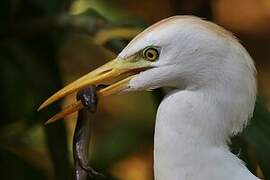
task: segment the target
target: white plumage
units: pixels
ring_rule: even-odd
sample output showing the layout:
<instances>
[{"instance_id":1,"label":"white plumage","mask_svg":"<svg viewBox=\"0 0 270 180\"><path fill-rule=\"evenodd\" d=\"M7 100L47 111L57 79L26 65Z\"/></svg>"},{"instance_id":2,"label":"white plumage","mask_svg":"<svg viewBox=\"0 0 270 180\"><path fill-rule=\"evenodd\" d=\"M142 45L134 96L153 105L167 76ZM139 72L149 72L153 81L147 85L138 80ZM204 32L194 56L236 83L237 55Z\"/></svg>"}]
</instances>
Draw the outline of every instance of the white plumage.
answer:
<instances>
[{"instance_id":1,"label":"white plumage","mask_svg":"<svg viewBox=\"0 0 270 180\"><path fill-rule=\"evenodd\" d=\"M256 72L253 61L247 52L231 33L212 23L190 16L176 16L164 20L152 26L136 37L119 55L118 59L124 59L148 46L155 46L161 48L159 59L151 64L152 68L136 75L132 78L126 91L133 91L151 89L162 87L171 87L175 89L168 93L159 106L156 118L154 153L154 171L156 180L254 180L258 178L251 174L242 161L235 155L230 152L228 145L231 137L242 131L253 112L256 96Z\"/></svg>"}]
</instances>

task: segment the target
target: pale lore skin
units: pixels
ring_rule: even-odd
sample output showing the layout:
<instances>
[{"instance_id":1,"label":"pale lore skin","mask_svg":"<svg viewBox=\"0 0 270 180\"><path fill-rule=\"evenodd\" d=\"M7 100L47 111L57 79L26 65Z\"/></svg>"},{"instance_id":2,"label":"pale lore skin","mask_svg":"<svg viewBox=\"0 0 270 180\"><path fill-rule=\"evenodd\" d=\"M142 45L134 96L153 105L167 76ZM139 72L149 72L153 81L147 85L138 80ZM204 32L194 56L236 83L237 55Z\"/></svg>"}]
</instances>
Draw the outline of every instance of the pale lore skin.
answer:
<instances>
[{"instance_id":1,"label":"pale lore skin","mask_svg":"<svg viewBox=\"0 0 270 180\"><path fill-rule=\"evenodd\" d=\"M160 104L157 111L154 138L154 172L155 180L259 180L246 167L244 163L235 155L231 153L228 145L231 137L241 132L247 124L253 113L257 93L256 76L256 70L252 59L245 49L232 34L221 27L212 23L193 16L175 16L163 20L151 26L134 38L115 59L68 85L56 93L42 104L39 109L41 109L55 101L71 93L79 90L91 84L95 85L106 84L110 85L96 93L101 98L111 94L134 91L147 90L163 87L169 87L173 90L168 92ZM77 102L48 121L52 122L82 108L81 102ZM113 81L124 74L128 76L121 80Z\"/></svg>"}]
</instances>

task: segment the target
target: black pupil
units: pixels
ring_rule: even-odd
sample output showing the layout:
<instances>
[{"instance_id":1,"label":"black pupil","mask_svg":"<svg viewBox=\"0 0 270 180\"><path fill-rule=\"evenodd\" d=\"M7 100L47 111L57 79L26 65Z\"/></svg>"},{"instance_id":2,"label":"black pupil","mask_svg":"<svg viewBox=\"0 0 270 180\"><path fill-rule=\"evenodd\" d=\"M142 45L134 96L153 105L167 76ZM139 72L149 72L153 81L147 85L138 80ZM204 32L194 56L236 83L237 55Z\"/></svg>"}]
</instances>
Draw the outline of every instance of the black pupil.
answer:
<instances>
[{"instance_id":1,"label":"black pupil","mask_svg":"<svg viewBox=\"0 0 270 180\"><path fill-rule=\"evenodd\" d=\"M154 56L155 55L151 52L148 52L148 56L149 58L153 58Z\"/></svg>"}]
</instances>

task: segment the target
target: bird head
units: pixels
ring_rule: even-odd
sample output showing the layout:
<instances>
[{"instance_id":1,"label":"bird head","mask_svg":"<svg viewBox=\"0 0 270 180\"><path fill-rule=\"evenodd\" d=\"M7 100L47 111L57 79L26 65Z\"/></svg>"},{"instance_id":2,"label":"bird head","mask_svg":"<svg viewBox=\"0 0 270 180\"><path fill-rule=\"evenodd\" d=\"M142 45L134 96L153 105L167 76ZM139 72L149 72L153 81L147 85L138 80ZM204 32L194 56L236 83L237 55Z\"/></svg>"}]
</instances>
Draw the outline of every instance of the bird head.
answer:
<instances>
[{"instance_id":1,"label":"bird head","mask_svg":"<svg viewBox=\"0 0 270 180\"><path fill-rule=\"evenodd\" d=\"M102 97L113 94L130 91L147 90L163 87L169 87L182 90L203 91L217 97L224 98L224 102L228 96L235 101L237 105L241 105L246 107L245 113L252 114L256 92L255 68L252 60L246 51L240 44L232 34L215 24L192 16L174 16L159 22L151 26L141 33L130 42L115 59L102 66L78 79L57 92L42 104L39 109L41 109L55 101L67 95L77 91L91 84L97 85L104 84L108 86L98 91L98 96ZM71 112L78 110L81 106L72 106L68 112L57 117L61 117Z\"/></svg>"}]
</instances>

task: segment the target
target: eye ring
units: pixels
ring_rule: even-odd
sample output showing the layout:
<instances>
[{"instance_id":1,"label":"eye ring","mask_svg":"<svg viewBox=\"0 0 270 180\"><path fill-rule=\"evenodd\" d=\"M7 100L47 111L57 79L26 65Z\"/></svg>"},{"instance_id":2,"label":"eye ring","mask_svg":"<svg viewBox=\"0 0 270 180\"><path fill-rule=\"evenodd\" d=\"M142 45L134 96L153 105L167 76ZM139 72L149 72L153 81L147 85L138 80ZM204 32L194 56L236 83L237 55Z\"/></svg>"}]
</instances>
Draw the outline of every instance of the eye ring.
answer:
<instances>
[{"instance_id":1,"label":"eye ring","mask_svg":"<svg viewBox=\"0 0 270 180\"><path fill-rule=\"evenodd\" d=\"M146 48L143 52L143 56L148 60L151 61L155 61L157 58L158 60L159 54L158 50L152 47L148 47L150 48Z\"/></svg>"}]
</instances>

